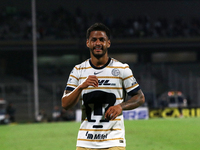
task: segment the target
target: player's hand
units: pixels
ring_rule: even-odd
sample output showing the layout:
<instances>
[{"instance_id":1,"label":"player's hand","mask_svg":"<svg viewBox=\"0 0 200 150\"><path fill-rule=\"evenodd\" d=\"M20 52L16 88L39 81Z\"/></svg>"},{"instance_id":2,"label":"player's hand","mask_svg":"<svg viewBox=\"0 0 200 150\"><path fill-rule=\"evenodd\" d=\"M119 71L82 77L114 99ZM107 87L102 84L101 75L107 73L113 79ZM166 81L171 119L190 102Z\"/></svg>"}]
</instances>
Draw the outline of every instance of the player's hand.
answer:
<instances>
[{"instance_id":1,"label":"player's hand","mask_svg":"<svg viewBox=\"0 0 200 150\"><path fill-rule=\"evenodd\" d=\"M81 88L85 89L86 88L89 86L99 87L98 86L98 78L94 75L89 75L86 79L81 85Z\"/></svg>"},{"instance_id":2,"label":"player's hand","mask_svg":"<svg viewBox=\"0 0 200 150\"><path fill-rule=\"evenodd\" d=\"M116 105L114 106L108 107L110 108L106 111L105 116L105 118L109 120L113 120L119 115L122 113L122 107L120 105Z\"/></svg>"}]
</instances>

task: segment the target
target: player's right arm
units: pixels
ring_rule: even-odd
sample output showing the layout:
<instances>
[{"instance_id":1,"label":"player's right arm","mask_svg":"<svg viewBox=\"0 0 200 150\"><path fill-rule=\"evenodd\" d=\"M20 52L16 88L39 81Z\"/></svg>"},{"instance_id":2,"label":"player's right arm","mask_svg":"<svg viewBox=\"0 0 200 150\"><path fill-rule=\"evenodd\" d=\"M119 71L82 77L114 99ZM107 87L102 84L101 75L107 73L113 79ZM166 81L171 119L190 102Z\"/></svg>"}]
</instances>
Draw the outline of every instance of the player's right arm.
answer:
<instances>
[{"instance_id":1,"label":"player's right arm","mask_svg":"<svg viewBox=\"0 0 200 150\"><path fill-rule=\"evenodd\" d=\"M77 103L79 100L82 90L88 87L89 86L99 87L98 86L98 78L94 75L89 75L84 82L77 86L73 91L65 90L62 98L62 106L64 109L68 109L76 104L77 104Z\"/></svg>"}]
</instances>

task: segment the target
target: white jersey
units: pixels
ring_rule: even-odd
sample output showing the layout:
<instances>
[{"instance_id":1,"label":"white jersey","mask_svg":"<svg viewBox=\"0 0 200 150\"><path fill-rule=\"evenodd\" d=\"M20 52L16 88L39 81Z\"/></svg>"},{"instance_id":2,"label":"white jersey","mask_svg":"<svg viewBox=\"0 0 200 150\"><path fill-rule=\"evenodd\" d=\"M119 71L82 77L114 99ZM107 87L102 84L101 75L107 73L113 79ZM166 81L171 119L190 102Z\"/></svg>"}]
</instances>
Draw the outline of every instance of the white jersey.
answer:
<instances>
[{"instance_id":1,"label":"white jersey","mask_svg":"<svg viewBox=\"0 0 200 150\"><path fill-rule=\"evenodd\" d=\"M104 115L107 109L111 106L119 104L124 101L124 91L131 95L138 91L140 88L138 84L133 76L132 72L127 64L124 64L110 57L108 63L102 67L98 68L93 65L89 59L80 64L75 66L71 73L67 83L66 90L73 90L80 84L90 75L96 75L98 79L98 87L90 86L82 91L81 95L82 105L82 121L78 135L77 142L77 146L81 147L96 148L104 148L117 146L126 147L125 135L124 122L122 114L118 116L115 120L110 121L105 119Z\"/></svg>"}]
</instances>

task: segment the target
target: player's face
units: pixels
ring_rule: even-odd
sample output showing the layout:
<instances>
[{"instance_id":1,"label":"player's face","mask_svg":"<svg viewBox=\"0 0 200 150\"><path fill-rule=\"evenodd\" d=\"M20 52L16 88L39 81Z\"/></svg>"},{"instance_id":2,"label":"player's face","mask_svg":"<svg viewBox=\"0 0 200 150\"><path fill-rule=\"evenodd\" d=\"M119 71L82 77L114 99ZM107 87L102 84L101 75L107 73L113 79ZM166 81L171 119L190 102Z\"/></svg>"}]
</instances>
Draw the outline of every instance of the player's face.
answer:
<instances>
[{"instance_id":1,"label":"player's face","mask_svg":"<svg viewBox=\"0 0 200 150\"><path fill-rule=\"evenodd\" d=\"M107 52L107 48L111 47L110 46L110 41L107 36L105 32L103 31L92 31L90 34L89 38L86 43L88 48L90 49L91 55L92 55L97 58L103 57Z\"/></svg>"}]
</instances>

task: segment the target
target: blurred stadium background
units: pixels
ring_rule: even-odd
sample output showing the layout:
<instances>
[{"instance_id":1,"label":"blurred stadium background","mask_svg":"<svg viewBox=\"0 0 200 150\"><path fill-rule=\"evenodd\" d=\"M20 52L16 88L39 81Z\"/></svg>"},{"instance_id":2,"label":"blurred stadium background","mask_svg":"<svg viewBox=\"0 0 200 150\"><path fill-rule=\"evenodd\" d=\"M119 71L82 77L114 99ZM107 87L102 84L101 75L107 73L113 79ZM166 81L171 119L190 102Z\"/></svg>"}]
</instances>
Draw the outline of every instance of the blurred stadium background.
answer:
<instances>
[{"instance_id":1,"label":"blurred stadium background","mask_svg":"<svg viewBox=\"0 0 200 150\"><path fill-rule=\"evenodd\" d=\"M133 71L133 73L143 90L146 97L146 103L144 106L151 110L161 109L171 107L169 101L175 107L183 107L189 109L188 116L200 116L200 75L200 1L196 0L176 0L172 1L164 0L100 0L102 1L94 0L56 0L36 0L37 55L39 112L46 112L47 120L51 120L54 107L57 106L61 109L61 98L70 72L75 65L83 61L89 57L89 52L85 45L85 37L86 29L92 24L96 22L102 22L108 26L112 32L112 45L109 51L109 55L123 62L128 63ZM32 11L31 0L0 0L0 100L6 100L7 104L11 102L16 110L15 116L17 122L30 122L35 121L35 112L33 58L32 25ZM75 110L79 108L79 104L67 113L74 114ZM178 90L178 99L176 102L175 95Z\"/></svg>"}]
</instances>

